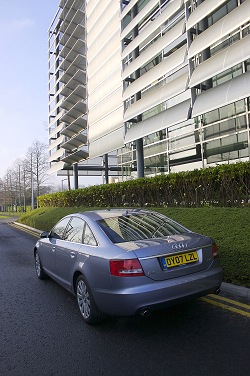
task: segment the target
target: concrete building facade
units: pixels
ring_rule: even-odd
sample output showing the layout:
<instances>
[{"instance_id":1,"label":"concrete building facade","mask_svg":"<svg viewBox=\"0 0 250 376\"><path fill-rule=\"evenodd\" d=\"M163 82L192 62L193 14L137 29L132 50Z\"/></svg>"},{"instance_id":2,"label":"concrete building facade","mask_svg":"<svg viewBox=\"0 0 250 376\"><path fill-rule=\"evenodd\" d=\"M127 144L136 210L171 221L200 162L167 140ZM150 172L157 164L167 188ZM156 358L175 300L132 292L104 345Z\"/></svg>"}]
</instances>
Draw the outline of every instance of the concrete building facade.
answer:
<instances>
[{"instance_id":1,"label":"concrete building facade","mask_svg":"<svg viewBox=\"0 0 250 376\"><path fill-rule=\"evenodd\" d=\"M219 163L229 163L250 159L250 0L130 0L61 0L58 12L49 30L49 89L50 161L53 172L74 166L75 172L80 164L89 163L96 158L106 158L106 168L109 163L108 155L116 156L118 181L139 177L212 166Z\"/></svg>"}]
</instances>

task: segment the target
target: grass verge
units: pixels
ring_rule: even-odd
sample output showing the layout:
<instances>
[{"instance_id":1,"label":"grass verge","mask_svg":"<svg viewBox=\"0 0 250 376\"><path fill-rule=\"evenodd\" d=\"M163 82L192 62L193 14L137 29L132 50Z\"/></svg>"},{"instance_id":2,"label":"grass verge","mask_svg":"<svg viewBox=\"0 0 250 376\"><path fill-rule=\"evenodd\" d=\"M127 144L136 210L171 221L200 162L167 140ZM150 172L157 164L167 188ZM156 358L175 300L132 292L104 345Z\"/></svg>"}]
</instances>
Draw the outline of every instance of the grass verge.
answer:
<instances>
[{"instance_id":1,"label":"grass verge","mask_svg":"<svg viewBox=\"0 0 250 376\"><path fill-rule=\"evenodd\" d=\"M219 249L220 257L224 273L224 281L243 286L250 287L250 233L249 228L250 208L221 208L205 207L203 208L150 208L170 217L183 225L193 231L213 237L215 239ZM18 221L32 227L42 230L50 230L56 222L64 216L71 213L89 210L97 208L86 208L82 207L66 208L62 207L58 208L45 207L47 208L40 208L20 216Z\"/></svg>"}]
</instances>

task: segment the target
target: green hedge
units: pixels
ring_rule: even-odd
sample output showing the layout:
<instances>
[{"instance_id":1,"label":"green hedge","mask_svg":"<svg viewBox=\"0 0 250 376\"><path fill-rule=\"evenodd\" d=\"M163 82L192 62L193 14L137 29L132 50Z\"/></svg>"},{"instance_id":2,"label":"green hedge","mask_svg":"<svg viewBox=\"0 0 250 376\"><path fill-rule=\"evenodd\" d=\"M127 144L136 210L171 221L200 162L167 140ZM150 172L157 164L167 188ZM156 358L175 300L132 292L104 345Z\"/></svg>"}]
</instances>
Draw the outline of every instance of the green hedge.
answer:
<instances>
[{"instance_id":1,"label":"green hedge","mask_svg":"<svg viewBox=\"0 0 250 376\"><path fill-rule=\"evenodd\" d=\"M92 186L87 188L45 195L38 197L39 207L70 207L79 206L92 207L96 206L107 207L121 207L125 206L134 207L145 207L149 206L164 207L191 207L214 206L226 207L245 206L250 205L250 162L241 162L236 164L226 165L220 165L213 168L209 168L185 172L171 173L168 175L160 175L153 178L142 178L124 182L105 185Z\"/></svg>"}]
</instances>

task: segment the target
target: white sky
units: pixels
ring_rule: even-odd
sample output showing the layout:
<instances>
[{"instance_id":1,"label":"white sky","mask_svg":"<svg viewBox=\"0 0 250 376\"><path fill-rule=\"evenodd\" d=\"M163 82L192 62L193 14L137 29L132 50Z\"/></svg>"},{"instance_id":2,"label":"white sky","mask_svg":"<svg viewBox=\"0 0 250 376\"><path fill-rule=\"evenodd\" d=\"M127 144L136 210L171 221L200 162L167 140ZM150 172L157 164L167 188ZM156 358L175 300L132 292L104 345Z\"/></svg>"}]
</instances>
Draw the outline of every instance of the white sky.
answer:
<instances>
[{"instance_id":1,"label":"white sky","mask_svg":"<svg viewBox=\"0 0 250 376\"><path fill-rule=\"evenodd\" d=\"M48 119L48 30L59 4L59 0L45 0L41 1L33 0L0 0L0 44L1 48L0 67L1 78L0 83L0 179L4 176L7 170L18 157L23 158L27 150L35 140L48 143L47 123Z\"/></svg>"}]
</instances>

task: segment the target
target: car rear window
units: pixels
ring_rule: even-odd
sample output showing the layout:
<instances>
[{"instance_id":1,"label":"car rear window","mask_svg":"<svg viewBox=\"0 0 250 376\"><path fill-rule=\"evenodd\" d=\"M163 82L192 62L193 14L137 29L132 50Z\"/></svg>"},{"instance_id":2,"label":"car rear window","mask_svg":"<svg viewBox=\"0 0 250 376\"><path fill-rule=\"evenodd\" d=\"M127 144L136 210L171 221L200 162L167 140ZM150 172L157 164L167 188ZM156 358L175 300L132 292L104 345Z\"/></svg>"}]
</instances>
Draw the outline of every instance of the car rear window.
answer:
<instances>
[{"instance_id":1,"label":"car rear window","mask_svg":"<svg viewBox=\"0 0 250 376\"><path fill-rule=\"evenodd\" d=\"M159 238L164 237L175 234L179 234L187 232L187 229L176 223L170 219L160 214L156 213L145 213L143 214L128 214L104 219L96 221L98 224L113 243L118 243L139 240L153 238Z\"/></svg>"}]
</instances>

